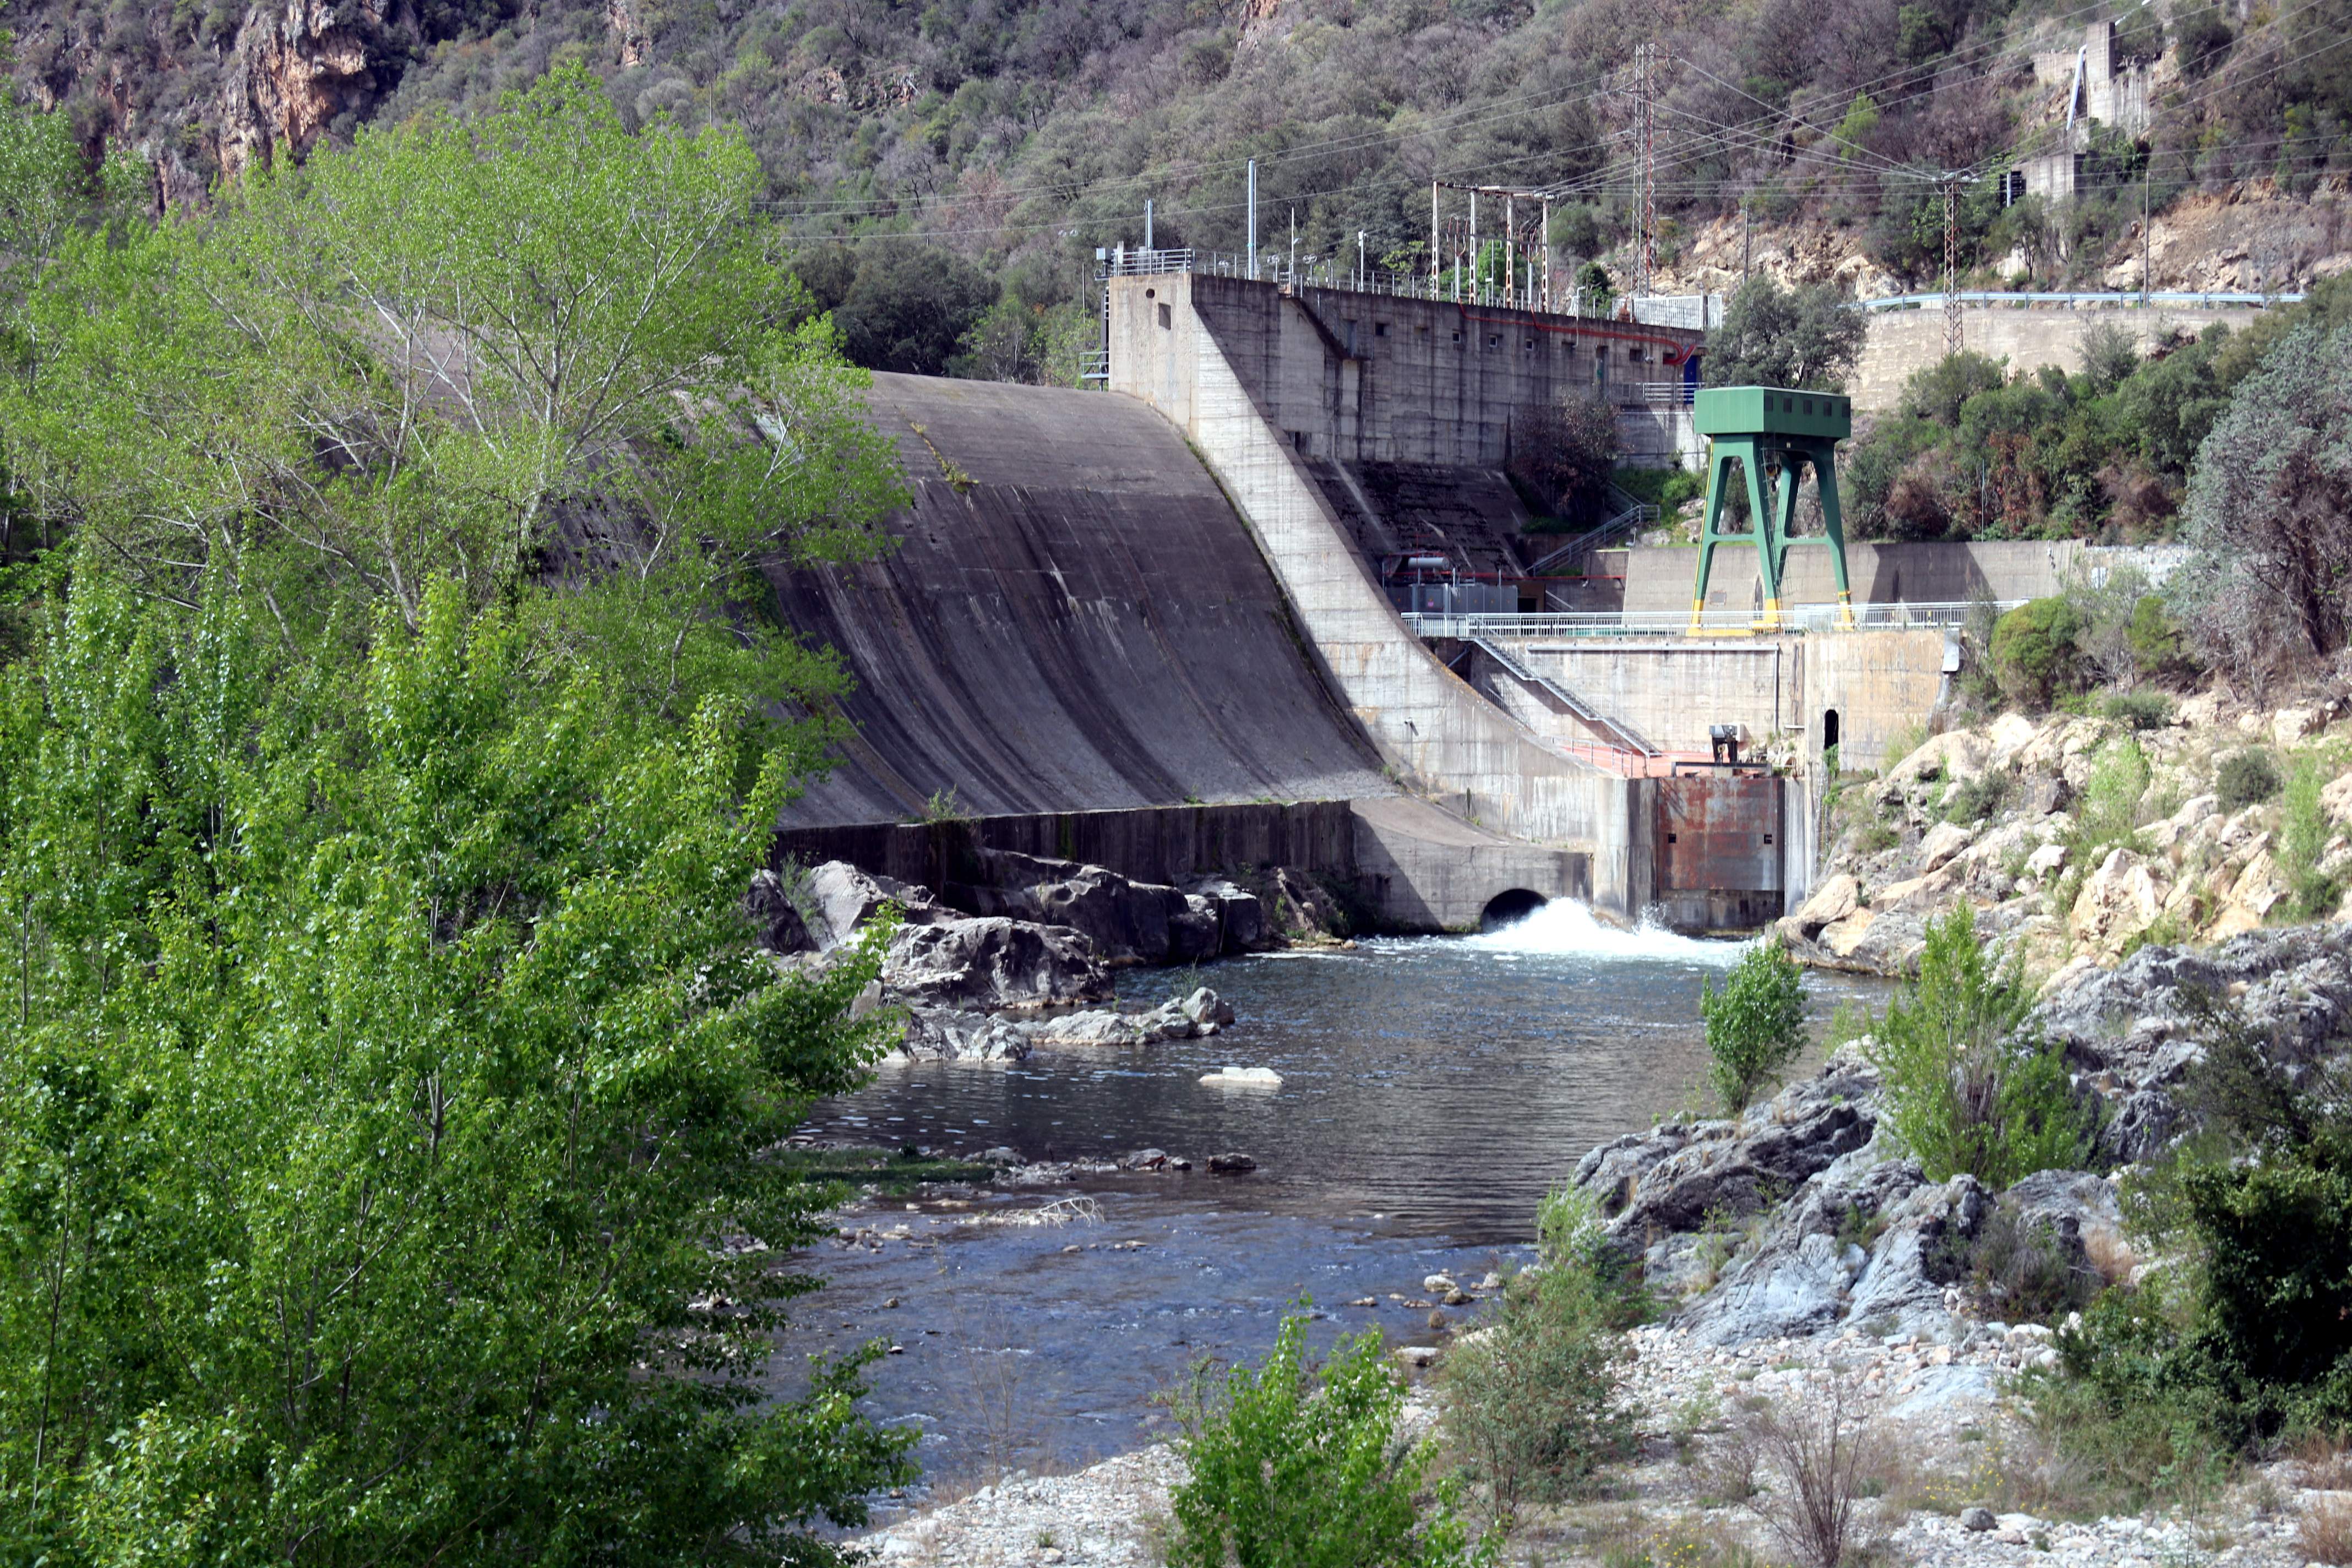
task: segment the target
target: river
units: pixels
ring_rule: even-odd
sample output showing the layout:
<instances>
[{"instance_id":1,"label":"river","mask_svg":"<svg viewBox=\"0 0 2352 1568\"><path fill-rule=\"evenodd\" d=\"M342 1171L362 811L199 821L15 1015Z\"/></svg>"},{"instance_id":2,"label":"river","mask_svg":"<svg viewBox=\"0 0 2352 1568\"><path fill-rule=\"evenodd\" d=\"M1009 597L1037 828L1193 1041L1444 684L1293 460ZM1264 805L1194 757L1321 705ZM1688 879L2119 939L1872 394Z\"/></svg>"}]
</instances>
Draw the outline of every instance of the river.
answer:
<instances>
[{"instance_id":1,"label":"river","mask_svg":"<svg viewBox=\"0 0 2352 1568\"><path fill-rule=\"evenodd\" d=\"M1223 961L1194 971L1127 971L1120 990L1130 1006L1206 983L1234 1005L1238 1023L1217 1037L1126 1050L1042 1051L1017 1066L891 1061L866 1090L820 1106L808 1131L821 1139L968 1152L1007 1145L1029 1161L1101 1159L1154 1147L1193 1162L1192 1172L1097 1176L1050 1190L858 1210L844 1223L906 1228L906 1237L835 1244L809 1260L828 1289L795 1310L786 1352L829 1350L879 1334L901 1347L876 1371L875 1413L922 1426L925 1469L935 1480L992 1477L999 1468L1076 1465L1164 1433L1165 1414L1151 1402L1199 1359L1260 1353L1283 1310L1311 1298L1324 1333L1377 1325L1400 1342L1431 1338L1423 1277L1444 1270L1467 1282L1523 1258L1537 1205L1591 1146L1687 1106L1704 1108L1700 986L1737 962L1743 945L1605 927L1564 900L1500 931L1469 938L1370 939L1350 951L1304 950ZM1884 1000L1879 983L1811 973L1806 996L1818 1026L1841 997ZM1225 1065L1274 1068L1278 1089L1208 1087L1199 1078ZM1257 1162L1244 1176L1210 1175L1207 1157L1233 1150ZM1080 1215L1059 1224L1013 1224L1055 1199Z\"/></svg>"}]
</instances>

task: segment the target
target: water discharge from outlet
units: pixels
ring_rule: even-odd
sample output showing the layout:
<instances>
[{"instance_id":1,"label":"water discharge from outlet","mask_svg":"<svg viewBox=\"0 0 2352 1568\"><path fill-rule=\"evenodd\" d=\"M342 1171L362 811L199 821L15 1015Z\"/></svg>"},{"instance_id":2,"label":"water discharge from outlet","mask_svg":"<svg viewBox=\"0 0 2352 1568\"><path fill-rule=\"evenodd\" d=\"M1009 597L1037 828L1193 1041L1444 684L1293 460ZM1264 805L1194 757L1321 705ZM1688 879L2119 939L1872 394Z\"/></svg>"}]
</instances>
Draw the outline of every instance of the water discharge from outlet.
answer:
<instances>
[{"instance_id":1,"label":"water discharge from outlet","mask_svg":"<svg viewBox=\"0 0 2352 1568\"><path fill-rule=\"evenodd\" d=\"M1664 961L1727 968L1743 955L1750 943L1692 938L1647 922L1630 930L1604 924L1581 902L1564 899L1543 902L1518 917L1462 940L1466 946L1499 953L1557 956L1577 956L1612 961Z\"/></svg>"}]
</instances>

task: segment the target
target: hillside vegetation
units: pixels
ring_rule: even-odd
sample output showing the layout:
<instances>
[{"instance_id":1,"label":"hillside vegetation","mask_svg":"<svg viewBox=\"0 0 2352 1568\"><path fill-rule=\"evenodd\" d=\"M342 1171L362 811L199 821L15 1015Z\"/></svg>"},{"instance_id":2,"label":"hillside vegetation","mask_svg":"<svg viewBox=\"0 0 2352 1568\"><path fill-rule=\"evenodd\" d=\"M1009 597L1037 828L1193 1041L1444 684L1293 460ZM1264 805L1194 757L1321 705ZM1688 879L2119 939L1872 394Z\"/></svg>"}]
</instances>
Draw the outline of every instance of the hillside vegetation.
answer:
<instances>
[{"instance_id":1,"label":"hillside vegetation","mask_svg":"<svg viewBox=\"0 0 2352 1568\"><path fill-rule=\"evenodd\" d=\"M18 83L36 103L62 110L85 144L135 147L168 198L196 202L226 172L444 106L475 112L567 60L598 72L625 121L738 124L757 153L773 210L803 246L839 237L858 250L810 261L803 274L868 363L938 371L963 352L968 371L1050 376L1096 246L1139 239L1143 199L1156 199L1160 243L1236 250L1244 244L1244 161L1257 158L1265 243L1309 257L1368 256L1404 268L1424 265L1432 176L1558 189L1551 238L1570 263L1600 258L1623 282L1637 195L1635 48L1658 42L1660 265L1670 271L1697 226L1738 212L1767 230L1826 230L1829 254L1864 255L1897 281L1927 282L1943 265L1939 171L1958 171L1961 266L2027 265L2020 282L2095 282L2101 242L2184 191L2258 178L2305 195L2352 156L2352 77L2339 47L2352 36L2352 0L2301 0L2242 8L2072 6L2046 0L1750 0L1674 16L1624 0L1044 0L871 4L859 0L449 0L350 6L30 0L12 11ZM2060 92L2034 85L2033 49L2073 49L2084 23L2114 16L2121 60L2156 60L2154 125L2144 144L2096 129L2075 204L2000 203L2000 173L2054 142ZM2278 263L2288 278L2335 242L2331 228ZM1021 314L971 339L972 324L995 302Z\"/></svg>"}]
</instances>

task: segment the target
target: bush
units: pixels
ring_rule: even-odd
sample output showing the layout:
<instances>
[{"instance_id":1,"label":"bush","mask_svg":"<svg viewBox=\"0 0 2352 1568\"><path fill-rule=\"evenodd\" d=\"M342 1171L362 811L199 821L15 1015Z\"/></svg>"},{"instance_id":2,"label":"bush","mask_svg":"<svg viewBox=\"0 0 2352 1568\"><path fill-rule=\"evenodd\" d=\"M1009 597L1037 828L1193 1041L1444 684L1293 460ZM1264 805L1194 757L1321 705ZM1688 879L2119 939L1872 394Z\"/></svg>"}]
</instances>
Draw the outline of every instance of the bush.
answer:
<instances>
[{"instance_id":1,"label":"bush","mask_svg":"<svg viewBox=\"0 0 2352 1568\"><path fill-rule=\"evenodd\" d=\"M1178 1407L1188 1431L1181 1446L1189 1475L1171 1498L1175 1533L1166 1559L1171 1568L1223 1568L1229 1563L1318 1568L1431 1568L1472 1561L1468 1530L1454 1510L1450 1489L1428 1485L1429 1447L1404 1443L1396 1432L1404 1393L1374 1331L1340 1340L1328 1362L1317 1366L1305 1356L1306 1315L1286 1315L1263 1369L1234 1368L1216 1389L1197 1387Z\"/></svg>"},{"instance_id":2,"label":"bush","mask_svg":"<svg viewBox=\"0 0 2352 1568\"><path fill-rule=\"evenodd\" d=\"M2279 793L2282 782L2277 766L2269 753L2256 747L2238 751L2223 760L2216 772L2216 792L2221 807L2233 812L2271 799Z\"/></svg>"},{"instance_id":3,"label":"bush","mask_svg":"<svg viewBox=\"0 0 2352 1568\"><path fill-rule=\"evenodd\" d=\"M1975 777L1954 784L1944 796L1942 810L1945 820L1962 825L1986 820L1992 816L2008 799L2015 784L2015 774L2008 769L1988 769Z\"/></svg>"},{"instance_id":4,"label":"bush","mask_svg":"<svg viewBox=\"0 0 2352 1568\"><path fill-rule=\"evenodd\" d=\"M1864 1496L1865 1468L1875 1447L1869 1422L1853 1418L1843 1384L1832 1383L1827 1399L1801 1398L1763 1415L1754 1426L1751 1440L1769 1467L1779 1473L1782 1486L1760 1496L1755 1504L1773 1536L1804 1568L1841 1568L1853 1554Z\"/></svg>"},{"instance_id":5,"label":"bush","mask_svg":"<svg viewBox=\"0 0 2352 1568\"><path fill-rule=\"evenodd\" d=\"M2053 597L2031 601L2001 616L1995 626L1990 649L1996 679L2005 699L2030 708L2046 707L2054 694L2073 685L2080 620L2075 608L2064 598Z\"/></svg>"},{"instance_id":6,"label":"bush","mask_svg":"<svg viewBox=\"0 0 2352 1568\"><path fill-rule=\"evenodd\" d=\"M1711 1056L1710 1080L1728 1114L1743 1111L1761 1084L1775 1076L1801 1052L1806 1043L1800 969L1777 938L1769 937L1750 949L1730 973L1721 992L1704 982L1700 1005Z\"/></svg>"},{"instance_id":7,"label":"bush","mask_svg":"<svg viewBox=\"0 0 2352 1568\"><path fill-rule=\"evenodd\" d=\"M1558 1500L1605 1460L1624 1454L1633 1437L1633 1416L1613 1402L1613 1378L1625 1352L1623 1330L1641 1316L1645 1299L1627 1280L1620 1256L1605 1241L1589 1196L1567 1188L1549 1196L1538 1214L1538 1264L1510 1278L1488 1331L1457 1345L1442 1366L1447 1429L1465 1455L1469 1472L1490 1488L1498 1521L1510 1521L1522 1500Z\"/></svg>"},{"instance_id":8,"label":"bush","mask_svg":"<svg viewBox=\"0 0 2352 1568\"><path fill-rule=\"evenodd\" d=\"M2306 920L2322 919L2333 910L2336 891L2333 879L2321 873L2318 866L2330 833L2328 818L2321 803L2322 775L2315 758L2301 758L2286 784L2281 841L2283 868L2289 880L2293 916Z\"/></svg>"},{"instance_id":9,"label":"bush","mask_svg":"<svg viewBox=\"0 0 2352 1568\"><path fill-rule=\"evenodd\" d=\"M2096 753L2071 837L2070 858L2076 868L2087 871L2107 848L2131 846L2135 843L2138 812L2152 776L2146 755L2135 737L2126 736L2108 741Z\"/></svg>"},{"instance_id":10,"label":"bush","mask_svg":"<svg viewBox=\"0 0 2352 1568\"><path fill-rule=\"evenodd\" d=\"M2125 631L2136 674L2144 680L2180 675L2189 668L2181 634L2158 596L2150 594L2137 600Z\"/></svg>"},{"instance_id":11,"label":"bush","mask_svg":"<svg viewBox=\"0 0 2352 1568\"><path fill-rule=\"evenodd\" d=\"M2189 997L2198 1054L2179 1097L2201 1129L2137 1175L2126 1192L2135 1230L2175 1260L2137 1289L2110 1289L2085 1312L2081 1331L2059 1335L2063 1376L2035 1401L2063 1418L2058 1436L2074 1450L2122 1472L2147 1493L2209 1486L2234 1451L2296 1432L2334 1431L2352 1421L2352 1075L2342 1063L2280 1065L2291 1054L2210 994Z\"/></svg>"},{"instance_id":12,"label":"bush","mask_svg":"<svg viewBox=\"0 0 2352 1568\"><path fill-rule=\"evenodd\" d=\"M2068 1312L2088 1306L2105 1284L2101 1275L2046 1222L2028 1222L2011 1203L1999 1205L1959 1260L1982 1316L2011 1321L2056 1322Z\"/></svg>"},{"instance_id":13,"label":"bush","mask_svg":"<svg viewBox=\"0 0 2352 1568\"><path fill-rule=\"evenodd\" d=\"M2086 1155L2090 1121L2075 1101L2061 1049L2014 1033L2032 1004L2032 993L2012 963L1996 967L1978 940L1971 906L1962 903L1946 918L1927 923L1919 975L1891 1003L1875 1033L1868 1056L1884 1079L1886 1109L1882 1124L1933 1182L1964 1172L1999 1190L2038 1170L2077 1166Z\"/></svg>"},{"instance_id":14,"label":"bush","mask_svg":"<svg viewBox=\"0 0 2352 1568\"><path fill-rule=\"evenodd\" d=\"M2108 720L2124 724L2133 731L2148 731L2167 727L2173 721L2174 705L2169 698L2158 691L2135 691L2109 693L2101 703L2101 712Z\"/></svg>"}]
</instances>

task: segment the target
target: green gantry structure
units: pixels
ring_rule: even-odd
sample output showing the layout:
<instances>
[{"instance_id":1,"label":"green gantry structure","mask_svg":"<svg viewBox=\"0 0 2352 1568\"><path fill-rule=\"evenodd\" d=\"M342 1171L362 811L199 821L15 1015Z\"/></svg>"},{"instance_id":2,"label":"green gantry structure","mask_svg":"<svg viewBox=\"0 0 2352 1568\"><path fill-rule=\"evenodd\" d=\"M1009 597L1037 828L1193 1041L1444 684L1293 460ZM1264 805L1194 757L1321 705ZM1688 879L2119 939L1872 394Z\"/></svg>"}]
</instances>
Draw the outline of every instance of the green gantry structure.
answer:
<instances>
[{"instance_id":1,"label":"green gantry structure","mask_svg":"<svg viewBox=\"0 0 2352 1568\"><path fill-rule=\"evenodd\" d=\"M1753 542L1758 549L1764 597L1761 617L1747 627L1714 629L1735 636L1781 629L1781 583L1788 550L1792 543L1827 544L1832 562L1841 627L1853 625L1834 462L1835 444L1852 435L1851 399L1840 395L1754 386L1700 388L1694 396L1694 426L1709 443L1707 493L1696 571L1691 635L1704 635L1703 615L1713 555L1717 544ZM1825 538L1790 538L1801 468L1807 463L1813 468L1825 526ZM1743 468L1752 531L1729 535L1720 531L1733 463ZM1777 475L1774 504L1767 505L1766 475Z\"/></svg>"}]
</instances>

